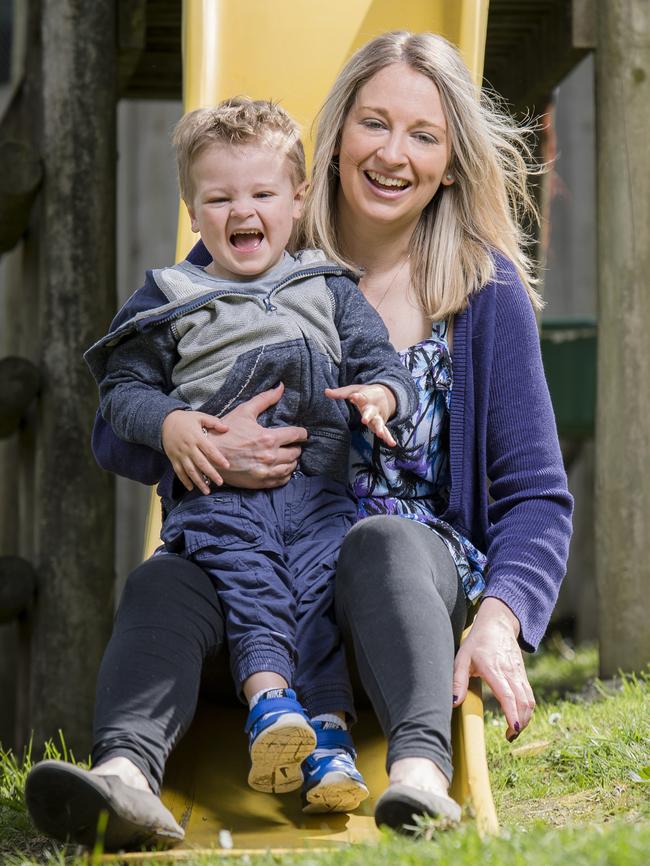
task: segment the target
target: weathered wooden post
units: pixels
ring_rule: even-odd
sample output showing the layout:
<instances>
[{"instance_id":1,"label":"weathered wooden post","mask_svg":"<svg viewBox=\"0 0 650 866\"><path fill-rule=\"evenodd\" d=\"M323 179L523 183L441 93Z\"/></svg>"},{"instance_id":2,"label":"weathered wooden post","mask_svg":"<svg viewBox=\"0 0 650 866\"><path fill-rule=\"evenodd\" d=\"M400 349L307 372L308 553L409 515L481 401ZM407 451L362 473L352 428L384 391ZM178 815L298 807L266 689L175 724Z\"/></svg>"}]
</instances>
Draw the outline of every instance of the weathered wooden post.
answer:
<instances>
[{"instance_id":1,"label":"weathered wooden post","mask_svg":"<svg viewBox=\"0 0 650 866\"><path fill-rule=\"evenodd\" d=\"M600 0L597 7L597 52L598 232L599 309L596 477L596 542L602 675L611 676L619 670L640 671L650 662L650 560L647 553L650 534L650 273L650 163L647 156L650 137L650 4L645 0Z\"/></svg>"},{"instance_id":2,"label":"weathered wooden post","mask_svg":"<svg viewBox=\"0 0 650 866\"><path fill-rule=\"evenodd\" d=\"M37 575L37 600L33 615L30 684L31 721L37 743L60 727L79 755L89 747L95 677L112 619L114 523L112 481L96 468L89 447L89 433L98 397L82 360L82 351L107 328L115 304L115 198L116 0L41 0L41 41L42 83L39 109L39 148L45 170L38 217L38 316L33 320L39 335L42 384L37 421L34 484L34 563Z\"/></svg>"}]
</instances>

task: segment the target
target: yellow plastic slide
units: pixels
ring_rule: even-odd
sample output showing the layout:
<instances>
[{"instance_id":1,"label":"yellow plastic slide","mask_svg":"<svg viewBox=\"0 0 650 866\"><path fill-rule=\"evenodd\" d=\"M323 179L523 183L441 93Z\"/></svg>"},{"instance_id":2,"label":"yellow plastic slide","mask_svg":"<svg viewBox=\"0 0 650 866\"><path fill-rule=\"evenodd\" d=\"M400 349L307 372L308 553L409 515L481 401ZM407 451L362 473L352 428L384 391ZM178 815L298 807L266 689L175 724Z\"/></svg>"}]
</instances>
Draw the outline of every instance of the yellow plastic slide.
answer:
<instances>
[{"instance_id":1,"label":"yellow plastic slide","mask_svg":"<svg viewBox=\"0 0 650 866\"><path fill-rule=\"evenodd\" d=\"M308 155L311 149L310 130L314 116L342 64L355 49L380 32L398 29L439 31L459 46L477 81L481 78L489 0L327 0L183 0L184 110L211 105L230 95L240 94L279 100L303 126ZM200 708L196 721L170 761L163 798L186 830L186 848L197 849L221 845L238 849L319 847L372 839L376 833L372 816L375 799L388 783L384 771L385 743L370 710L363 714L355 732L360 768L369 784L371 796L354 815L304 816L300 809L299 793L277 797L256 793L247 787L247 743L243 730L245 707L205 705ZM498 826L489 783L483 733L483 709L479 681L474 681L465 703L454 714L454 775L452 796L474 816L482 833L496 832ZM181 203L176 259L183 258L196 240L191 234L185 208ZM159 504L153 496L144 551L148 556L159 543ZM182 852L169 852L168 857L177 859ZM224 681L222 692L232 688Z\"/></svg>"}]
</instances>

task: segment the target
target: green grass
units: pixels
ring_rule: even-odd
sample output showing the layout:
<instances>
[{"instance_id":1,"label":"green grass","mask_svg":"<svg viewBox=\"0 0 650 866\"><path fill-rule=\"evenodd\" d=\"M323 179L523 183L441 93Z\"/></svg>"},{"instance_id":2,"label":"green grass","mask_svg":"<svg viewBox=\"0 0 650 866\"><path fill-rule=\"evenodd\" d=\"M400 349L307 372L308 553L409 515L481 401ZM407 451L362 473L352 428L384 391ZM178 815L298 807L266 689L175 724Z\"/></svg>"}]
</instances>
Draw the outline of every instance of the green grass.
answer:
<instances>
[{"instance_id":1,"label":"green grass","mask_svg":"<svg viewBox=\"0 0 650 866\"><path fill-rule=\"evenodd\" d=\"M503 823L513 827L525 827L536 819L556 827L586 821L606 822L616 818L626 821L650 821L650 784L642 780L650 773L650 676L628 678L607 686L597 683L588 693L588 698L540 703L526 734L511 746L502 739L502 721L488 714L486 721L486 735L492 785L498 812Z\"/></svg>"},{"instance_id":2,"label":"green grass","mask_svg":"<svg viewBox=\"0 0 650 866\"><path fill-rule=\"evenodd\" d=\"M544 650L526 659L526 664L528 676L538 701L543 700L549 701L582 690L585 685L596 678L598 671L598 650L595 644L582 646L577 651L558 634L553 634L545 643Z\"/></svg>"},{"instance_id":3,"label":"green grass","mask_svg":"<svg viewBox=\"0 0 650 866\"><path fill-rule=\"evenodd\" d=\"M279 855L264 851L253 857L194 856L182 862L187 866L214 866L225 863L231 866L358 866L471 866L581 866L646 866L650 849L650 826L617 825L601 827L549 829L543 826L532 828L528 832L506 831L500 837L485 841L480 839L473 827L467 827L438 837L432 841L412 841L385 834L376 845L357 845L333 851ZM33 866L46 862L54 866L89 866L94 860L77 858L66 860L60 855L46 861L12 857L3 860L3 866ZM152 855L146 866L168 866L170 860L161 860Z\"/></svg>"},{"instance_id":4,"label":"green grass","mask_svg":"<svg viewBox=\"0 0 650 866\"><path fill-rule=\"evenodd\" d=\"M215 866L221 864L264 866L281 863L287 866L502 866L645 866L650 863L650 674L603 683L594 680L598 659L593 647L574 652L562 642L557 642L529 664L530 678L540 699L532 724L512 746L503 739L504 719L490 712L486 715L486 737L492 785L502 829L501 837L481 841L471 821L451 833L433 834L423 825L423 839L415 842L384 833L377 844L293 855L265 853L251 857L195 856L183 862L192 866ZM30 765L29 754L21 762L0 750L0 863L4 866L30 866L47 863L51 866L87 866L93 859L78 859L33 833L21 802L24 777ZM169 862L152 855L149 864ZM50 746L49 757L65 750Z\"/></svg>"},{"instance_id":5,"label":"green grass","mask_svg":"<svg viewBox=\"0 0 650 866\"><path fill-rule=\"evenodd\" d=\"M24 789L26 776L33 764L31 743L20 760L10 751L5 751L0 745L0 863L4 866L28 866L32 863L47 863L53 865L64 862L62 848L51 840L38 834L27 815L24 803ZM60 743L47 742L42 758L69 760L86 765L75 761L74 755L67 749L63 736L60 732Z\"/></svg>"}]
</instances>

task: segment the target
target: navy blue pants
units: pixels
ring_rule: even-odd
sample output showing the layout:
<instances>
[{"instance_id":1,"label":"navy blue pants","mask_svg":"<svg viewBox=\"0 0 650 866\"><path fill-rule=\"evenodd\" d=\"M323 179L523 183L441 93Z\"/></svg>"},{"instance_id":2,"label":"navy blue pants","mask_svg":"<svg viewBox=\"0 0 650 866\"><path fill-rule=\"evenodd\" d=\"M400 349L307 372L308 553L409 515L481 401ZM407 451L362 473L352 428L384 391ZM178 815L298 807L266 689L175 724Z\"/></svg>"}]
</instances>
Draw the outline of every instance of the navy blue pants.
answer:
<instances>
[{"instance_id":1,"label":"navy blue pants","mask_svg":"<svg viewBox=\"0 0 650 866\"><path fill-rule=\"evenodd\" d=\"M334 616L334 576L341 543L356 519L356 507L344 485L326 477L295 475L285 487L270 490L220 489L209 495L187 498L170 512L163 525L162 538L170 552L179 553L197 563L213 580L224 614L232 674L239 693L245 680L258 671L271 671L281 675L295 690L310 715L340 710L354 717L352 693L347 672L343 643Z\"/></svg>"}]
</instances>

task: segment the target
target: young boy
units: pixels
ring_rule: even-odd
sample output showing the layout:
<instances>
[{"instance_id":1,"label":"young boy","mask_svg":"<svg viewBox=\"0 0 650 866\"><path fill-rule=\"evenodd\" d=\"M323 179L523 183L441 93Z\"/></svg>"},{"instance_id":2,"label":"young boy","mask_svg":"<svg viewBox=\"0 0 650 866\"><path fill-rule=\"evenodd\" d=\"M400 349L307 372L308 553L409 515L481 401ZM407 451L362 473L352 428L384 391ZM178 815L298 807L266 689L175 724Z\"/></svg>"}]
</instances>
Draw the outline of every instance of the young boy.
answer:
<instances>
[{"instance_id":1,"label":"young boy","mask_svg":"<svg viewBox=\"0 0 650 866\"><path fill-rule=\"evenodd\" d=\"M283 793L302 786L305 811L350 811L369 794L354 763L356 756L345 722L354 712L343 649L333 616L333 577L340 545L357 514L347 488L349 415L343 396L358 406L364 422L384 441L395 444L385 422L409 417L416 401L412 380L389 343L382 321L346 274L317 251L287 252L306 188L304 153L296 124L276 105L241 97L183 116L174 133L181 194L213 262L203 269L187 262L147 273L146 285L134 294L118 314L109 333L85 354L100 388L100 412L121 438L164 451L172 465L158 487L164 504L162 538L168 550L192 558L212 576L224 610L233 678L251 708L246 726L252 763L248 782L255 790ZM277 425L300 423L310 431L297 471L284 488L256 491L224 486L218 469L227 469L227 461L208 440L207 430L227 430L219 418L241 402L281 381L284 395L260 422Z\"/></svg>"}]
</instances>

